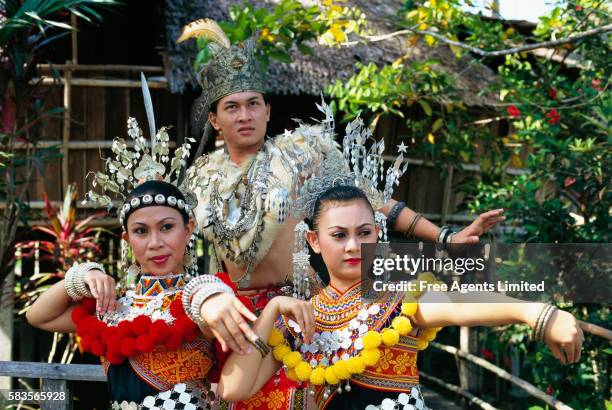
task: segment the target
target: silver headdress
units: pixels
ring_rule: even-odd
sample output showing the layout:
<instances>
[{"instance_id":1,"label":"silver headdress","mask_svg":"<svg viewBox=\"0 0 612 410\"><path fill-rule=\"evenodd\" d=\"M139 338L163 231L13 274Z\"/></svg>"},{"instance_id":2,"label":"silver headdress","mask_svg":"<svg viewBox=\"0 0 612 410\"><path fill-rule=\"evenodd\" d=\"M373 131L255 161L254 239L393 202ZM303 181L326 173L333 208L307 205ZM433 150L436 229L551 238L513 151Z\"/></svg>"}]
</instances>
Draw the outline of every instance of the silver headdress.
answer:
<instances>
[{"instance_id":1,"label":"silver headdress","mask_svg":"<svg viewBox=\"0 0 612 410\"><path fill-rule=\"evenodd\" d=\"M156 129L151 98L145 76L141 74L144 103L151 137L148 142L134 117L128 118L127 125L130 142L122 138L114 138L111 148L115 158L105 158L105 172L93 172L92 188L101 188L100 193L93 190L88 191L83 202L105 207L110 211L114 205L112 197L125 201L130 191L146 181L161 180L178 187L185 200L161 194L136 197L122 204L118 211L118 216L122 227L128 214L139 208L148 206L161 205L174 208L186 214L195 221L194 210L197 204L197 199L194 193L179 185L181 173L189 156L191 145L195 140L190 138L174 151L174 156L170 158L170 149L168 127ZM195 251L196 228L189 244L189 251L186 255L187 269L192 272L197 271ZM127 264L127 244L122 242L122 264L124 268Z\"/></svg>"},{"instance_id":2,"label":"silver headdress","mask_svg":"<svg viewBox=\"0 0 612 410\"><path fill-rule=\"evenodd\" d=\"M403 155L406 149L403 144L399 146L399 155L385 171L384 161L384 140L376 141L372 136L371 130L366 127L361 119L358 118L348 124L342 144L342 152L330 150L326 156L320 159L317 171L306 179L298 191L293 210L295 217L312 219L316 202L321 195L336 186L353 186L362 190L375 210L380 209L391 200L393 190L408 167ZM309 253L305 237L308 226L303 220L295 226L294 233L293 275L294 290L292 296L300 298L309 298L311 293L308 275L309 267ZM334 126L332 109L323 102L316 106L327 116L322 124L328 134L333 133ZM375 211L376 222L380 227L380 239L387 241L386 216L380 212Z\"/></svg>"},{"instance_id":3,"label":"silver headdress","mask_svg":"<svg viewBox=\"0 0 612 410\"><path fill-rule=\"evenodd\" d=\"M385 170L383 154L385 149L383 140L377 141L373 138L371 130L366 127L360 117L348 124L342 144L342 153L332 150L320 161L318 171L309 178L305 180L298 192L294 208L294 216L312 219L316 201L323 193L336 186L355 186L363 191L375 210L381 208L390 201L395 186L399 184L399 180L409 166L404 160L405 147L401 145L399 154L390 167ZM324 103L316 106L326 114L326 120L322 123L333 130L333 118L330 107ZM381 231L381 237L386 241L386 231Z\"/></svg>"}]
</instances>

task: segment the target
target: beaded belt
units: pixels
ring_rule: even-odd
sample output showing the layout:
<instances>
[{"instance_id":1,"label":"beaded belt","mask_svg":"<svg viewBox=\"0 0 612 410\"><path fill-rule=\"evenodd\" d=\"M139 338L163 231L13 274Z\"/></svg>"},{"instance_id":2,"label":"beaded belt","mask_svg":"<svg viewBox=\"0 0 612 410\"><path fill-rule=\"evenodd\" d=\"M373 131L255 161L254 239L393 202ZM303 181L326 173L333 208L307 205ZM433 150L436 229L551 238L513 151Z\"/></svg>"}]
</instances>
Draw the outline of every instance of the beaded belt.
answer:
<instances>
[{"instance_id":1,"label":"beaded belt","mask_svg":"<svg viewBox=\"0 0 612 410\"><path fill-rule=\"evenodd\" d=\"M419 388L420 387L416 386L411 389L410 394L406 393L400 393L396 399L388 398L384 399L380 405L370 405L366 406L365 410L428 410L425 404Z\"/></svg>"},{"instance_id":2,"label":"beaded belt","mask_svg":"<svg viewBox=\"0 0 612 410\"><path fill-rule=\"evenodd\" d=\"M212 408L212 403L214 400L214 393L210 390L210 386L207 381L205 385L193 383L177 383L172 389L145 397L141 403L131 402L124 401L120 403L116 401L111 403L111 408L114 410L168 409L185 410L207 410Z\"/></svg>"}]
</instances>

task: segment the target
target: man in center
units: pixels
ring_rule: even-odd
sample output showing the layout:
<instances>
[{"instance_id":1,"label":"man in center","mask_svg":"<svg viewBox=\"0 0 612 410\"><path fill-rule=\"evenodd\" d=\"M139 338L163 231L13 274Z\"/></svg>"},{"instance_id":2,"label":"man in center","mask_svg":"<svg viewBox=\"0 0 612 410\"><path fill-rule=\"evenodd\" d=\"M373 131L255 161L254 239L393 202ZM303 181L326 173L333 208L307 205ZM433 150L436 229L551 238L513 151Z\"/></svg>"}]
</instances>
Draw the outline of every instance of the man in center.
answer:
<instances>
[{"instance_id":1,"label":"man in center","mask_svg":"<svg viewBox=\"0 0 612 410\"><path fill-rule=\"evenodd\" d=\"M224 140L224 148L198 158L187 173L187 183L198 195L197 218L204 237L213 244L214 271L227 273L226 282L205 280L194 284L193 298L186 308L200 315L201 326L209 326L224 352L235 351L245 353L254 348L257 337L248 324L256 315L273 296L285 294L293 273L294 229L298 221L290 216L291 200L306 175L316 170L319 157L339 148L330 138L318 137L323 127L300 124L296 130L270 139L265 138L271 111L263 85L263 76L255 55L256 38L232 45L219 27L212 20L201 20L187 25L179 41L207 33L211 58L200 74L200 83L207 98L208 118L211 127ZM447 227L439 228L401 202L392 200L379 210L387 216L389 228L431 242L475 243L479 236L503 219L502 210L490 211L479 216L471 225L456 233L451 233ZM259 393L247 402L224 404L226 408L240 409L253 408L302 408L305 404L304 390L300 389L281 372L273 377ZM316 275L311 268L309 286L316 286ZM315 291L307 289L305 297Z\"/></svg>"}]
</instances>

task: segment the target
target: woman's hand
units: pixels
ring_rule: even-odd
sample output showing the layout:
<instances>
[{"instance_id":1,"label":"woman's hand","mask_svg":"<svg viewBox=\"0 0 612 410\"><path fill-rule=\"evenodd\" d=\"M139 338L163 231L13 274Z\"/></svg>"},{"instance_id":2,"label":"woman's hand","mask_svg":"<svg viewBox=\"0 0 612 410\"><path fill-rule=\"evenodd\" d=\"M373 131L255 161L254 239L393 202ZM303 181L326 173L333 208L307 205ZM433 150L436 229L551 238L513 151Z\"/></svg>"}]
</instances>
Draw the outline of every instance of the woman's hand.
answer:
<instances>
[{"instance_id":1,"label":"woman's hand","mask_svg":"<svg viewBox=\"0 0 612 410\"><path fill-rule=\"evenodd\" d=\"M252 348L248 340L253 341L257 340L258 336L253 331L245 319L254 321L258 318L246 307L245 307L235 295L226 293L219 293L208 298L202 305L200 311L201 317L210 328L214 336L221 345L223 351L227 353L230 349L236 352L243 354L250 352Z\"/></svg>"},{"instance_id":2,"label":"woman's hand","mask_svg":"<svg viewBox=\"0 0 612 410\"><path fill-rule=\"evenodd\" d=\"M495 226L498 223L503 221L507 218L501 214L505 211L502 209L498 209L486 212L479 215L473 223L455 234L452 238L452 243L461 244L469 244L478 243L480 238L479 237Z\"/></svg>"},{"instance_id":3,"label":"woman's hand","mask_svg":"<svg viewBox=\"0 0 612 410\"><path fill-rule=\"evenodd\" d=\"M575 363L580 360L582 345L584 341L584 336L581 328L578 322L572 314L562 310L556 309L552 314L552 316L545 330L544 337L544 341L551 350L554 356L563 364Z\"/></svg>"},{"instance_id":4,"label":"woman's hand","mask_svg":"<svg viewBox=\"0 0 612 410\"><path fill-rule=\"evenodd\" d=\"M314 334L315 329L314 312L311 302L285 296L278 296L273 298L271 302L274 302L279 314L280 314L292 320L298 324L303 335L305 343L310 343Z\"/></svg>"},{"instance_id":5,"label":"woman's hand","mask_svg":"<svg viewBox=\"0 0 612 410\"><path fill-rule=\"evenodd\" d=\"M110 276L97 269L93 269L84 273L83 280L91 292L97 303L97 311L102 314L116 309L117 304L115 288L115 280Z\"/></svg>"}]
</instances>

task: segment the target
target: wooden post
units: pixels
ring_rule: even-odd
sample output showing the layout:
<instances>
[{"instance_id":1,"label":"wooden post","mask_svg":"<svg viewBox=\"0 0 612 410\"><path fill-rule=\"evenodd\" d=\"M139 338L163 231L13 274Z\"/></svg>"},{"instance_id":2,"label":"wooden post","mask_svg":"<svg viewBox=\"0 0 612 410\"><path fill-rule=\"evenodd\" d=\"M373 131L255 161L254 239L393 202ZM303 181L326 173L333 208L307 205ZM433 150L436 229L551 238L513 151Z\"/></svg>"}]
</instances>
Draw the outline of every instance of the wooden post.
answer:
<instances>
[{"instance_id":1,"label":"wooden post","mask_svg":"<svg viewBox=\"0 0 612 410\"><path fill-rule=\"evenodd\" d=\"M14 276L21 276L21 249L17 248L15 254L15 264L14 269L6 278L3 283L2 291L0 293L0 361L12 361L12 345L14 330L13 315L14 317ZM5 389L10 390L12 386L12 377L0 377L0 389Z\"/></svg>"},{"instance_id":2,"label":"wooden post","mask_svg":"<svg viewBox=\"0 0 612 410\"><path fill-rule=\"evenodd\" d=\"M461 387L466 390L476 393L478 393L480 389L479 382L479 369L474 365L465 361L460 361L459 366L459 375ZM478 348L477 328L461 327L460 330L460 351L473 354L477 354Z\"/></svg>"},{"instance_id":3,"label":"wooden post","mask_svg":"<svg viewBox=\"0 0 612 410\"><path fill-rule=\"evenodd\" d=\"M72 409L72 400L70 392L68 388L67 380L61 379L42 379L41 388L42 392L48 392L54 394L64 393L64 400L55 400L41 401L41 410L67 410Z\"/></svg>"}]
</instances>

